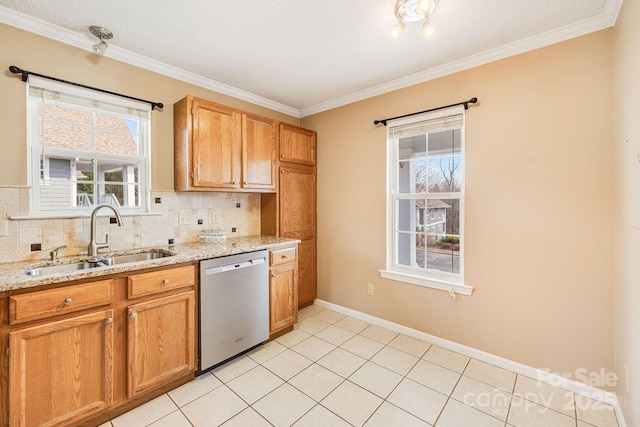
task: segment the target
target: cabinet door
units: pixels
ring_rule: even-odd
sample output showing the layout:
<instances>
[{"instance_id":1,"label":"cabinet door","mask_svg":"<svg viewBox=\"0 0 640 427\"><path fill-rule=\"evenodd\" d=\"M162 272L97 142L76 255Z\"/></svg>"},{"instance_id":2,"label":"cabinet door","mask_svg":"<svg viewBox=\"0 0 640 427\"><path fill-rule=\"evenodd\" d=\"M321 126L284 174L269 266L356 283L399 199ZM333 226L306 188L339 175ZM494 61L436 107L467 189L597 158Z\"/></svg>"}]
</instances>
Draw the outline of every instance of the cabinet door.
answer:
<instances>
[{"instance_id":1,"label":"cabinet door","mask_svg":"<svg viewBox=\"0 0 640 427\"><path fill-rule=\"evenodd\" d=\"M244 114L242 122L242 186L247 189L270 190L276 190L276 148L277 126L275 121L263 117Z\"/></svg>"},{"instance_id":2,"label":"cabinet door","mask_svg":"<svg viewBox=\"0 0 640 427\"><path fill-rule=\"evenodd\" d=\"M297 288L296 267L295 262L278 266L271 269L270 274L270 335L292 325L297 321Z\"/></svg>"},{"instance_id":3,"label":"cabinet door","mask_svg":"<svg viewBox=\"0 0 640 427\"><path fill-rule=\"evenodd\" d=\"M317 261L316 238L310 239L303 239L298 246L298 304L302 306L310 304L317 296Z\"/></svg>"},{"instance_id":4,"label":"cabinet door","mask_svg":"<svg viewBox=\"0 0 640 427\"><path fill-rule=\"evenodd\" d=\"M113 355L113 310L107 310L16 331L10 334L10 425L23 427L36 426L55 426L70 425L109 407L112 403Z\"/></svg>"},{"instance_id":5,"label":"cabinet door","mask_svg":"<svg viewBox=\"0 0 640 427\"><path fill-rule=\"evenodd\" d=\"M316 177L313 168L291 167L280 167L280 210L281 214L280 227L281 236L286 237L302 239L309 239L315 237L316 221Z\"/></svg>"},{"instance_id":6,"label":"cabinet door","mask_svg":"<svg viewBox=\"0 0 640 427\"><path fill-rule=\"evenodd\" d=\"M316 141L317 137L316 132L290 125L280 124L280 161L287 162L302 164L311 165L316 165Z\"/></svg>"},{"instance_id":7,"label":"cabinet door","mask_svg":"<svg viewBox=\"0 0 640 427\"><path fill-rule=\"evenodd\" d=\"M193 125L193 187L202 187L235 188L239 187L240 171L240 116L235 110L204 101L194 100L192 105Z\"/></svg>"},{"instance_id":8,"label":"cabinet door","mask_svg":"<svg viewBox=\"0 0 640 427\"><path fill-rule=\"evenodd\" d=\"M127 376L128 394L130 398L191 372L195 371L195 294L192 290L186 292L132 305L128 309L127 349L128 369Z\"/></svg>"},{"instance_id":9,"label":"cabinet door","mask_svg":"<svg viewBox=\"0 0 640 427\"><path fill-rule=\"evenodd\" d=\"M280 232L282 237L301 239L298 249L298 303L302 305L313 301L317 297L316 230L316 178L314 168L302 166L298 167L281 167L280 182Z\"/></svg>"}]
</instances>

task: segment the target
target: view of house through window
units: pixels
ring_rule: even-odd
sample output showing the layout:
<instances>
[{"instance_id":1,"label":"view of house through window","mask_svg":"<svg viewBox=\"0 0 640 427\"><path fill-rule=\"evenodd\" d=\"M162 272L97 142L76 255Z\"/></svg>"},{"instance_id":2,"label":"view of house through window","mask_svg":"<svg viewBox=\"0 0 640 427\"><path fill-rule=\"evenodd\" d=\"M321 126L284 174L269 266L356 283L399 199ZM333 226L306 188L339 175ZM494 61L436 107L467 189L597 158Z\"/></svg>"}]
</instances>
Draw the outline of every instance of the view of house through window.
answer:
<instances>
[{"instance_id":1,"label":"view of house through window","mask_svg":"<svg viewBox=\"0 0 640 427\"><path fill-rule=\"evenodd\" d=\"M33 211L38 212L54 211L58 212L88 210L99 204L109 204L125 211L140 211L148 205L144 196L148 187L148 178L149 112L103 101L96 101L91 91L87 90L87 98L31 86L29 100L32 183L33 189Z\"/></svg>"},{"instance_id":2,"label":"view of house through window","mask_svg":"<svg viewBox=\"0 0 640 427\"><path fill-rule=\"evenodd\" d=\"M459 274L460 270L460 204L458 198L443 198L441 193L461 193L461 174L460 129L455 129L410 137L400 138L399 143L398 194L397 264Z\"/></svg>"},{"instance_id":3,"label":"view of house through window","mask_svg":"<svg viewBox=\"0 0 640 427\"><path fill-rule=\"evenodd\" d=\"M387 271L430 279L462 283L463 273L463 232L464 182L463 147L464 129L463 112L453 113L445 111L404 120L397 124L390 122L388 132L389 180L389 226Z\"/></svg>"}]
</instances>

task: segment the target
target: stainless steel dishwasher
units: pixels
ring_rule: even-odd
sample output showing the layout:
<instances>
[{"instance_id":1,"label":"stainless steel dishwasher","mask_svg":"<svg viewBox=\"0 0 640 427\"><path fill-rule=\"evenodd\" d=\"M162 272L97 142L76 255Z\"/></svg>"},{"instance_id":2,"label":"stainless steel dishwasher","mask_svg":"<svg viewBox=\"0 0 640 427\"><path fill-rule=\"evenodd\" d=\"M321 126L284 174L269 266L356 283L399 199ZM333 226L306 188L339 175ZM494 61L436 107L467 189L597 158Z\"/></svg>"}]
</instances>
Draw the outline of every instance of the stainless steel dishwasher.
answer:
<instances>
[{"instance_id":1,"label":"stainless steel dishwasher","mask_svg":"<svg viewBox=\"0 0 640 427\"><path fill-rule=\"evenodd\" d=\"M267 256L268 251L264 250L200 261L200 373L208 370L224 361L265 341L269 336L269 290Z\"/></svg>"}]
</instances>

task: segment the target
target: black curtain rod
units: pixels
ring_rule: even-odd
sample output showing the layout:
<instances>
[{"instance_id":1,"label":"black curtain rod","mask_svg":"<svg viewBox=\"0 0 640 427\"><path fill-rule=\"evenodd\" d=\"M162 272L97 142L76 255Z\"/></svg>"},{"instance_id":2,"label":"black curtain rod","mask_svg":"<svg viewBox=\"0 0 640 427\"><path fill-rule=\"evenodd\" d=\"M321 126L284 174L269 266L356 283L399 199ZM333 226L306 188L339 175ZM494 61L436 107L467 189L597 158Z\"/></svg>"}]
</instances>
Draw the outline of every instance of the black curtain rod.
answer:
<instances>
[{"instance_id":1,"label":"black curtain rod","mask_svg":"<svg viewBox=\"0 0 640 427\"><path fill-rule=\"evenodd\" d=\"M374 120L374 125L377 125L381 123L385 126L387 126L387 121L402 118L408 117L424 113L429 112L435 111L451 107L460 105L464 105L465 110L469 109L468 108L468 104L474 104L479 100L475 97L470 100L449 105L430 109L418 112L408 114L390 118L379 120Z\"/></svg>"},{"instance_id":2,"label":"black curtain rod","mask_svg":"<svg viewBox=\"0 0 640 427\"><path fill-rule=\"evenodd\" d=\"M156 107L162 110L163 106L163 103L149 101L113 92L89 86L69 81L24 70L12 65L9 67L9 71L14 74L21 74L23 82L27 82L29 74L36 76L47 79L84 88L89 89L108 94L149 104L150 104L153 111Z\"/></svg>"}]
</instances>

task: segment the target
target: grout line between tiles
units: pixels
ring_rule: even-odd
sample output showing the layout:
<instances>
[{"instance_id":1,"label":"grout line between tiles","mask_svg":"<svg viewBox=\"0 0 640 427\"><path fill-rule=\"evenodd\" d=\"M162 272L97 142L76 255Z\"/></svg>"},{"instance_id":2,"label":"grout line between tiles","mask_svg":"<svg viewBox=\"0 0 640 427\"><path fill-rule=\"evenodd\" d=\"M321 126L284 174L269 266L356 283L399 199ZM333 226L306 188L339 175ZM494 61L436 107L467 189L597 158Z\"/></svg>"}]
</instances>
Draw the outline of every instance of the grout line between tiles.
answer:
<instances>
[{"instance_id":1,"label":"grout line between tiles","mask_svg":"<svg viewBox=\"0 0 640 427\"><path fill-rule=\"evenodd\" d=\"M321 402L347 382L381 399L381 401L367 417L364 423L369 422L380 409L386 403L401 411L425 422L423 418L392 403L388 399L404 381L411 381L446 397L444 404L438 413L433 424L435 427L441 419L449 403L453 400L484 415L500 421L506 427L513 408L516 386L520 377L528 377L486 362L480 361L489 365L515 374L515 378L509 391L469 376L465 374L474 358L463 355L468 358L460 372L425 358L430 351L437 346L431 343L424 341L428 346L421 356L417 356L402 349L390 345L397 337L404 334L396 334L390 341L385 344L361 334L373 325L370 324L356 333L335 324L348 317L344 317L333 323L324 321L331 326L335 326L354 335L339 345L337 345L316 335L327 329L323 328L313 333L300 329L298 329L308 335L290 346L277 342L285 349L260 362L256 361L248 354L244 355L256 365L237 375L227 381L223 381L212 372L208 373L212 375L220 381L222 386L226 387L247 406L221 423L227 422L237 416L248 408L255 412L270 425L274 425L264 415L254 408L255 404L261 401L279 388L286 384L309 399L314 403L311 408L298 417L292 424L298 422L317 407L324 409L350 425L348 421L321 403ZM505 419L503 420L494 415L462 402L453 396L463 377L465 377L484 385L508 394L510 399L506 410ZM230 387L228 383L258 367L262 367L284 382L251 404L244 399ZM367 362L387 370L401 377L398 383L383 397L350 380ZM337 385L333 387L318 400L299 389L290 382L292 380L314 366L314 365L327 370L338 376L340 380ZM454 373L458 376L451 390L447 395L429 386L416 381L408 377L421 360L430 363ZM295 354L307 360L310 364L287 380L263 365L279 355L290 349ZM345 377L331 369L318 363L322 359L338 349L346 351L366 361ZM403 375L372 360L387 347L412 357L416 359ZM313 360L292 348L296 346L310 338L314 337L335 347L317 360ZM368 358L342 347L356 336L360 336L383 346L376 351ZM576 395L572 393L574 401L573 416L567 414L525 398L521 398L545 409L572 418L576 427L578 424L577 405L575 401ZM178 409L191 426L195 426L182 410L186 405L219 388L219 386L186 403L181 408L170 395L166 393L170 400ZM316 316L324 311L324 309L306 317L308 319ZM455 354L460 354L452 350L444 349Z\"/></svg>"}]
</instances>

